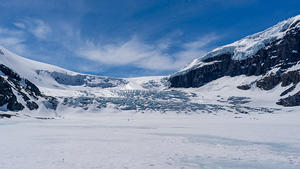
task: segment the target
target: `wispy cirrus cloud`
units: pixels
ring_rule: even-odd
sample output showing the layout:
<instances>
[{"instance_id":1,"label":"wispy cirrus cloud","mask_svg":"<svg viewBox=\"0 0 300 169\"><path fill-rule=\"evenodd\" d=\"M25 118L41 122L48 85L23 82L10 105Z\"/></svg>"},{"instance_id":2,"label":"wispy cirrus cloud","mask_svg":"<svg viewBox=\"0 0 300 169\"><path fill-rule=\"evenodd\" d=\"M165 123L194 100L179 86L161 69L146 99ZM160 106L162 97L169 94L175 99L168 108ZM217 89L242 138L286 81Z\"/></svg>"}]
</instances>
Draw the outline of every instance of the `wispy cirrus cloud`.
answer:
<instances>
[{"instance_id":1,"label":"wispy cirrus cloud","mask_svg":"<svg viewBox=\"0 0 300 169\"><path fill-rule=\"evenodd\" d=\"M1 27L0 28L0 45L4 46L15 52L16 52L19 54L24 54L26 50L26 46L24 43L26 39L24 33L21 31L20 31L13 29L9 29Z\"/></svg>"},{"instance_id":2,"label":"wispy cirrus cloud","mask_svg":"<svg viewBox=\"0 0 300 169\"><path fill-rule=\"evenodd\" d=\"M51 27L42 20L38 19L34 19L27 17L26 18L13 23L14 27L6 27L0 26L0 45L1 45L16 53L20 55L29 55L33 52L30 52L29 48L31 44L27 41L33 37L34 37L39 40L43 40L45 41L50 36L52 31Z\"/></svg>"},{"instance_id":3,"label":"wispy cirrus cloud","mask_svg":"<svg viewBox=\"0 0 300 169\"><path fill-rule=\"evenodd\" d=\"M132 65L140 68L154 70L175 70L180 68L184 66L188 63L195 58L203 55L207 51L207 47L210 43L218 38L215 34L211 34L200 38L194 41L184 43L180 46L181 50L174 52L170 52L167 50L169 46L173 46L169 40L160 39L160 43L156 43L148 44L143 41L135 36L126 42L115 44L98 45L92 42L88 41L84 43L81 48L77 49L78 56L103 64L114 65L112 66L125 65Z\"/></svg>"},{"instance_id":4,"label":"wispy cirrus cloud","mask_svg":"<svg viewBox=\"0 0 300 169\"><path fill-rule=\"evenodd\" d=\"M12 50L17 53L25 56L32 54L30 46L26 42L33 37L46 43L50 41L61 48L61 49L69 51L74 58L78 58L93 62L93 66L89 65L78 65L77 68L85 72L100 72L96 65L104 65L108 67L129 66L142 69L156 71L175 71L183 67L194 59L203 55L210 49L209 47L210 43L218 39L220 37L215 34L209 34L205 36L197 38L191 41L182 42L179 37L182 35L182 31L175 31L157 40L151 42L147 42L137 35L126 41L105 44L101 43L101 40L95 41L82 37L80 30L74 28L70 25L66 24L62 24L56 27L56 31L54 34L51 25L46 24L42 19L27 18L18 21L13 23L15 27L9 29L0 27L0 44ZM173 51L169 49L177 45L178 50ZM50 54L42 52L42 56L46 56ZM64 55L63 51L61 51L60 55Z\"/></svg>"},{"instance_id":5,"label":"wispy cirrus cloud","mask_svg":"<svg viewBox=\"0 0 300 169\"><path fill-rule=\"evenodd\" d=\"M21 29L30 33L37 38L41 40L46 40L44 39L48 38L52 31L51 27L46 23L42 20L38 19L26 18L18 22L15 22L14 25L20 29Z\"/></svg>"},{"instance_id":6,"label":"wispy cirrus cloud","mask_svg":"<svg viewBox=\"0 0 300 169\"><path fill-rule=\"evenodd\" d=\"M9 29L0 27L0 43L19 54L26 55L32 54L29 49L31 49L26 42L33 37L45 43L51 42L60 48L64 51L68 51L74 58L78 58L93 62L93 66L85 65L78 65L77 68L85 72L100 72L96 65L104 65L108 67L129 66L141 69L156 71L175 71L183 67L194 59L203 55L210 49L210 43L218 39L220 37L215 34L209 34L195 39L191 41L187 41L183 42L180 37L183 33L177 30L166 35L158 40L147 42L142 38L136 35L128 40L114 43L101 43L101 40L95 41L82 36L80 30L66 23L63 23L55 27L55 34L53 31L53 27L40 19L26 17L13 23L15 27ZM177 50L169 50L176 45ZM41 55L47 56L48 52ZM64 56L64 53L59 54Z\"/></svg>"}]
</instances>

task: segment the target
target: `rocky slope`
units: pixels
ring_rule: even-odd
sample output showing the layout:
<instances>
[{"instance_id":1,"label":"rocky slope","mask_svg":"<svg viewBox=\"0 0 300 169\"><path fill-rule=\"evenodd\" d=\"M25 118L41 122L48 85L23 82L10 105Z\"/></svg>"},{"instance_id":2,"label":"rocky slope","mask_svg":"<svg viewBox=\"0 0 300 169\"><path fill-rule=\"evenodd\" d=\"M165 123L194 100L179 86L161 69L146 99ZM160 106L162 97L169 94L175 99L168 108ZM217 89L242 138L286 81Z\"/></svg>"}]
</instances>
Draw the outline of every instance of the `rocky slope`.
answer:
<instances>
[{"instance_id":1,"label":"rocky slope","mask_svg":"<svg viewBox=\"0 0 300 169\"><path fill-rule=\"evenodd\" d=\"M2 111L18 111L22 110L26 108L30 110L35 110L39 108L39 105L42 105L50 109L55 109L58 103L56 98L44 95L40 92L39 88L27 79L23 78L18 74L11 69L0 63L0 106Z\"/></svg>"},{"instance_id":2,"label":"rocky slope","mask_svg":"<svg viewBox=\"0 0 300 169\"><path fill-rule=\"evenodd\" d=\"M234 43L216 49L204 56L198 59L182 70L173 75L169 78L170 86L176 88L181 87L185 88L202 86L221 77L228 76L233 77L241 75L252 76L257 76L257 79L248 84L243 84L235 86L242 90L248 90L254 85L264 90L271 90L280 84L282 87L291 86L280 95L285 97L287 94L295 89L300 80L300 52L300 15L299 15L282 22L262 32L249 36ZM300 104L297 94L280 100L278 104L286 106L296 106ZM293 100L293 102L285 101L283 100Z\"/></svg>"}]
</instances>

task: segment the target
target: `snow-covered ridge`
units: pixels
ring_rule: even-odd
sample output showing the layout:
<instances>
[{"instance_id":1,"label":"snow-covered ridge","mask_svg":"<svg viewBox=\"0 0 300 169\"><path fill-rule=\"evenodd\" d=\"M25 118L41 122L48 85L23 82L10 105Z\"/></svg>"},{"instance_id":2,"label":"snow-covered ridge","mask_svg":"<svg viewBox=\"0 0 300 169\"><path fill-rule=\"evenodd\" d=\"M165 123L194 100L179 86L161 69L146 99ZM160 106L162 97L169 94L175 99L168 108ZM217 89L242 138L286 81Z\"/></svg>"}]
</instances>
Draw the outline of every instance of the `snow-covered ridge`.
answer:
<instances>
[{"instance_id":1,"label":"snow-covered ridge","mask_svg":"<svg viewBox=\"0 0 300 169\"><path fill-rule=\"evenodd\" d=\"M44 63L28 59L17 55L11 52L2 46L0 46L0 63L5 65L8 67L13 68L16 73L20 74L26 78L29 78L33 75L31 74L35 74L36 70L45 70L54 71L63 72L71 74L75 74L75 73L59 67Z\"/></svg>"},{"instance_id":2,"label":"snow-covered ridge","mask_svg":"<svg viewBox=\"0 0 300 169\"><path fill-rule=\"evenodd\" d=\"M23 77L29 80L35 84L40 87L52 88L56 88L65 85L75 86L79 86L83 85L91 87L99 87L103 88L110 87L114 87L118 85L123 85L129 83L125 80L116 78L112 78L103 76L97 76L73 72L56 66L36 61L31 60L17 55L13 53L1 46L0 47L0 63L12 69L17 73Z\"/></svg>"},{"instance_id":3,"label":"snow-covered ridge","mask_svg":"<svg viewBox=\"0 0 300 169\"><path fill-rule=\"evenodd\" d=\"M203 56L196 59L190 64L178 72L179 73L183 73L189 70L197 68L203 66L203 60L222 54L233 54L232 59L235 60L243 60L253 56L255 54L261 49L265 47L268 44L277 40L281 39L290 29L300 27L300 15L291 18L284 21L280 22L274 26L267 29L263 31L246 37L242 39L231 44L220 47L215 49Z\"/></svg>"}]
</instances>

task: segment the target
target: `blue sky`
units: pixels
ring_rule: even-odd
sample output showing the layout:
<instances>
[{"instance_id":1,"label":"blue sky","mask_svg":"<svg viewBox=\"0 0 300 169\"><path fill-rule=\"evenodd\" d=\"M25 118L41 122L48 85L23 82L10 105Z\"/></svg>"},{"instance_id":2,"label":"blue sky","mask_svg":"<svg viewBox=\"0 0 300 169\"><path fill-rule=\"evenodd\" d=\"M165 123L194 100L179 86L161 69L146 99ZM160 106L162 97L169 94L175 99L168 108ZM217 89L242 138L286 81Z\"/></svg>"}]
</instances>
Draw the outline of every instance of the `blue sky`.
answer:
<instances>
[{"instance_id":1,"label":"blue sky","mask_svg":"<svg viewBox=\"0 0 300 169\"><path fill-rule=\"evenodd\" d=\"M287 18L300 14L300 0L271 1L265 0L156 0L48 0L15 0L5 1L0 0L0 45L22 56L35 60L55 65L78 72L118 77L126 77L170 74L183 67L195 58L200 57L208 51L216 47L236 41L243 37L263 30Z\"/></svg>"}]
</instances>

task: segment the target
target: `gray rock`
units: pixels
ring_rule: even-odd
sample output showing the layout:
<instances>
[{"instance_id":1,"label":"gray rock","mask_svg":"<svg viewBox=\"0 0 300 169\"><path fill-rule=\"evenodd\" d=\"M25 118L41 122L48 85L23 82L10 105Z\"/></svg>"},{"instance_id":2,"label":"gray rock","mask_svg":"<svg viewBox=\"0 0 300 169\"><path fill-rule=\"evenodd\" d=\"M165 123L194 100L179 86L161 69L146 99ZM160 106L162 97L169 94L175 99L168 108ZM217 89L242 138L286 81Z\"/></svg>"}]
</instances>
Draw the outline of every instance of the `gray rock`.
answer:
<instances>
[{"instance_id":1,"label":"gray rock","mask_svg":"<svg viewBox=\"0 0 300 169\"><path fill-rule=\"evenodd\" d=\"M289 96L285 98L279 100L276 104L281 105L287 107L296 106L300 106L300 92L297 93L291 96Z\"/></svg>"}]
</instances>

